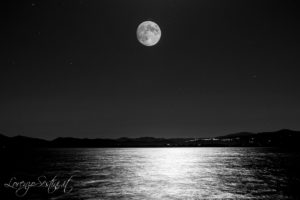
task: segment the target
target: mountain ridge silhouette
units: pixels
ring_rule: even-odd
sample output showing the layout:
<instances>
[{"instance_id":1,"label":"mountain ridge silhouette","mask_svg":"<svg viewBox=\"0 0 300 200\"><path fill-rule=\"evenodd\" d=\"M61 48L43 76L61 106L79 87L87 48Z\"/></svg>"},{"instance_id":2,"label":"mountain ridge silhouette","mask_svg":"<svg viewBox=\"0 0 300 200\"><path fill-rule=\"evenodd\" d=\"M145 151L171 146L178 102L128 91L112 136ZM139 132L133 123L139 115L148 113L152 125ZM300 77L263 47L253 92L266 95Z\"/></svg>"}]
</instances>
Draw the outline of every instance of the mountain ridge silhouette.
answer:
<instances>
[{"instance_id":1,"label":"mountain ridge silhouette","mask_svg":"<svg viewBox=\"0 0 300 200\"><path fill-rule=\"evenodd\" d=\"M51 140L29 137L20 135L11 137L6 136L0 132L0 147L2 148L46 148L59 147L63 148L82 147L273 147L297 147L300 140L300 131L297 131L286 129L270 132L261 132L257 133L245 132L234 133L216 137L206 138L159 138L151 137L129 138L124 137L116 139L112 139L98 138L94 139L66 137L61 137Z\"/></svg>"}]
</instances>

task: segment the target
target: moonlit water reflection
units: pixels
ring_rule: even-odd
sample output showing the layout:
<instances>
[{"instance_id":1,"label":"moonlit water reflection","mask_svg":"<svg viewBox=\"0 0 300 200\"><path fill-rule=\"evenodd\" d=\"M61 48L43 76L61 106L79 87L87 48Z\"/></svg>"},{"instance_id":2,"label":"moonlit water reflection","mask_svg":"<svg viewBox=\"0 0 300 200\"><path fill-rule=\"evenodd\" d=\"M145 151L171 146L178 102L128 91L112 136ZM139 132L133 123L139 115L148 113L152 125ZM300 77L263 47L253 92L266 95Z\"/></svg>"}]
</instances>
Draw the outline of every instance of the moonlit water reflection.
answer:
<instances>
[{"instance_id":1,"label":"moonlit water reflection","mask_svg":"<svg viewBox=\"0 0 300 200\"><path fill-rule=\"evenodd\" d=\"M257 148L119 148L111 149L85 149L67 150L63 153L61 158L68 157L70 160L64 160L65 164L69 162L73 163L72 171L71 173L76 174L77 178L74 182L74 190L71 194L55 197L55 199L130 199L134 200L149 199L264 199L287 199L293 195L292 187L293 181L289 175L288 170L292 170L295 166L293 161L299 160L299 154L293 154L275 151L271 149ZM71 156L75 154L78 161L74 163Z\"/></svg>"},{"instance_id":2,"label":"moonlit water reflection","mask_svg":"<svg viewBox=\"0 0 300 200\"><path fill-rule=\"evenodd\" d=\"M296 151L288 151L283 149L267 148L97 148L93 149L81 148L77 149L41 149L29 152L17 152L16 156L7 157L4 161L7 170L3 176L5 181L14 176L21 180L34 181L37 177L44 175L50 179L57 175L59 181L73 176L71 184L73 188L72 192L68 194L59 193L47 194L42 188L28 191L27 199L34 200L48 199L55 200L153 200L233 199L300 199L299 193L300 179L299 171L300 167L300 153ZM5 190L11 195L9 199L14 199L14 194L12 190Z\"/></svg>"}]
</instances>

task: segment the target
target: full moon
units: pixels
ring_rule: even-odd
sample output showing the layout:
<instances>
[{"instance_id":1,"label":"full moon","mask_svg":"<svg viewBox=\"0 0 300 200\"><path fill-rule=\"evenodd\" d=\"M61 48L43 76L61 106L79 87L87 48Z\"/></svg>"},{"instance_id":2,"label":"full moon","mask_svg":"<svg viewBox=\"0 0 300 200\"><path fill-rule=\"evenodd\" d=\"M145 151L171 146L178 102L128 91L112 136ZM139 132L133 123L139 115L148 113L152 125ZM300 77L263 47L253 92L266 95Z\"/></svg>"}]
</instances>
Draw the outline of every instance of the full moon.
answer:
<instances>
[{"instance_id":1,"label":"full moon","mask_svg":"<svg viewBox=\"0 0 300 200\"><path fill-rule=\"evenodd\" d=\"M144 21L138 26L137 31L137 38L141 44L145 45L146 46L153 46L159 42L161 35L161 31L159 27L155 22L149 21Z\"/></svg>"}]
</instances>

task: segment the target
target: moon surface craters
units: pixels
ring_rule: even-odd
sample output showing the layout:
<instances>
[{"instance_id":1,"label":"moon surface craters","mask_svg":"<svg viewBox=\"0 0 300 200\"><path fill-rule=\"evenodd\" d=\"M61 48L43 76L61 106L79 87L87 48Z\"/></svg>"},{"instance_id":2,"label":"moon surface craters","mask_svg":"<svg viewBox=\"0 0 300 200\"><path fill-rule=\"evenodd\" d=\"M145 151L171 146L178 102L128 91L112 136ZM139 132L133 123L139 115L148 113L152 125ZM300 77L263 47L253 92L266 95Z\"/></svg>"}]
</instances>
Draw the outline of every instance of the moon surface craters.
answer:
<instances>
[{"instance_id":1,"label":"moon surface craters","mask_svg":"<svg viewBox=\"0 0 300 200\"><path fill-rule=\"evenodd\" d=\"M152 46L156 44L157 44L160 39L161 35L161 31L159 26L155 23L151 21L145 21L138 26L137 33L137 37L140 43L146 46Z\"/></svg>"}]
</instances>

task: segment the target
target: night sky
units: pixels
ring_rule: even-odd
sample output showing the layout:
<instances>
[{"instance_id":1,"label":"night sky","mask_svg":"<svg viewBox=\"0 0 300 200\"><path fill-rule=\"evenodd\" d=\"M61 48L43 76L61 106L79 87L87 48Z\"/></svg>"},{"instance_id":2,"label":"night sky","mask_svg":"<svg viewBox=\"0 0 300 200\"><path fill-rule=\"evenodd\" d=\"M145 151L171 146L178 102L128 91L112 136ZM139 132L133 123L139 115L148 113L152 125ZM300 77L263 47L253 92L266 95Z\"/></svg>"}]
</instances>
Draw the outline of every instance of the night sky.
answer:
<instances>
[{"instance_id":1,"label":"night sky","mask_svg":"<svg viewBox=\"0 0 300 200\"><path fill-rule=\"evenodd\" d=\"M284 128L300 130L300 96L299 15L297 6L290 1L244 0L154 0L150 1L140 0L43 0L39 1L11 0L2 4L1 13L0 98L0 131L9 136L20 135L50 139L58 137L103 138L134 137L150 136L171 138L176 137L209 137L244 131L273 131ZM158 44L152 47L147 47L140 44L136 37L136 29L140 23L149 20L156 22L161 27L162 37Z\"/></svg>"}]
</instances>

